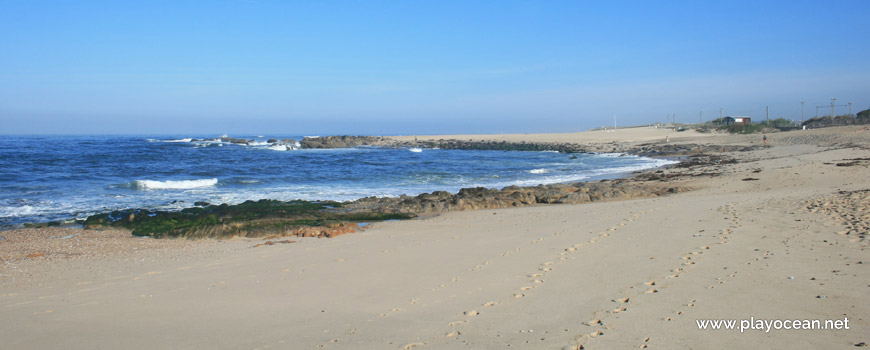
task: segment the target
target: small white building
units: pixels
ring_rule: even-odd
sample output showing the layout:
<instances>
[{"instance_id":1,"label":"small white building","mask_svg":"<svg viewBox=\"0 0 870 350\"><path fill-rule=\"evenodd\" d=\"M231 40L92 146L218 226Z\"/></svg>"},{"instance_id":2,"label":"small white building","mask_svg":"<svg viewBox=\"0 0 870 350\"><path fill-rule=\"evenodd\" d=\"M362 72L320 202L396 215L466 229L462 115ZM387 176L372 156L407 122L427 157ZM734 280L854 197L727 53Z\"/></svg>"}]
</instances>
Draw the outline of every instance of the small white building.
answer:
<instances>
[{"instance_id":1,"label":"small white building","mask_svg":"<svg viewBox=\"0 0 870 350\"><path fill-rule=\"evenodd\" d=\"M750 125L751 123L751 118L747 116L729 116L724 118L725 124L728 125L739 124L746 125Z\"/></svg>"}]
</instances>

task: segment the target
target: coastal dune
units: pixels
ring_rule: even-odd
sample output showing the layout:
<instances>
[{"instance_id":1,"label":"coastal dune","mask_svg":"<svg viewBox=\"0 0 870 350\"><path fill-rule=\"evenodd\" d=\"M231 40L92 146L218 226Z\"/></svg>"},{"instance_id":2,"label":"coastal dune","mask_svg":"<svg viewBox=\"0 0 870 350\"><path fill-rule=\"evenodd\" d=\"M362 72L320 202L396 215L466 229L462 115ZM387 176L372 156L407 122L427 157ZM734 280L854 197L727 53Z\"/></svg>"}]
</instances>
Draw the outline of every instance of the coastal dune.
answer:
<instances>
[{"instance_id":1,"label":"coastal dune","mask_svg":"<svg viewBox=\"0 0 870 350\"><path fill-rule=\"evenodd\" d=\"M510 348L529 349L706 348L854 348L870 342L870 278L867 234L870 202L870 132L857 126L768 134L771 147L724 154L737 161L694 168L667 168L652 180L695 190L659 197L617 201L451 212L416 220L376 223L359 232L331 239L299 238L261 246L263 239L241 239L190 241L132 238L128 232L49 228L0 232L0 338L5 349L87 349L102 348L397 349ZM724 135L637 128L567 134L533 135L417 136L418 140L457 139L584 143L605 150L615 141L627 147L669 139L670 143L759 146L761 135ZM817 330L699 329L698 320L848 320L849 329Z\"/></svg>"}]
</instances>

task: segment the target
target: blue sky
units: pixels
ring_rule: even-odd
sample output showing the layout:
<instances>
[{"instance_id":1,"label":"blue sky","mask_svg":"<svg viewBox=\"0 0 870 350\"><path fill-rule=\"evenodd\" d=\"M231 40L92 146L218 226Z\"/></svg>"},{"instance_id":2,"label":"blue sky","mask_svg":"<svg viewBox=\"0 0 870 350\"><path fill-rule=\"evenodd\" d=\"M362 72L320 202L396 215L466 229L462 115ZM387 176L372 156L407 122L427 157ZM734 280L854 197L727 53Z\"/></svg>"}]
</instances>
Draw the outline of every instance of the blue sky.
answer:
<instances>
[{"instance_id":1,"label":"blue sky","mask_svg":"<svg viewBox=\"0 0 870 350\"><path fill-rule=\"evenodd\" d=\"M621 125L653 123L675 113L677 121L696 122L700 111L707 120L720 114L763 117L765 106L770 106L771 116L800 119L801 101L806 101L806 116L814 116L817 105L853 102L854 113L870 107L869 1L440 1L128 1L0 1L0 133L160 133L379 134L579 131L612 123L614 114Z\"/></svg>"}]
</instances>

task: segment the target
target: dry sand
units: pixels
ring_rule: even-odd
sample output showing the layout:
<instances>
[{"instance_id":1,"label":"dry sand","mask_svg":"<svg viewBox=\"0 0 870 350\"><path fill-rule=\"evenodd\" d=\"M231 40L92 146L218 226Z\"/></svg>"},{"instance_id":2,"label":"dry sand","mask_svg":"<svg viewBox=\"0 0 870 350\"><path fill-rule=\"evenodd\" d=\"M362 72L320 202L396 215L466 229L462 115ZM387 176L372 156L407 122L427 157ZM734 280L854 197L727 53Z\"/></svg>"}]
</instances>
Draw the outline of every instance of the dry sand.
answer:
<instances>
[{"instance_id":1,"label":"dry sand","mask_svg":"<svg viewBox=\"0 0 870 350\"><path fill-rule=\"evenodd\" d=\"M866 236L870 219L870 160L845 160L870 157L870 131L853 127L770 134L771 148L732 155L742 162L718 167L722 176L685 178L679 181L698 190L660 198L575 205L559 205L449 213L429 219L377 224L365 231L332 239L298 239L299 243L252 247L261 241L159 241L134 239L119 231L93 232L46 229L38 241L20 237L32 232L0 232L0 259L0 347L7 349L150 349L154 348L301 349L473 349L766 348L851 348L870 341L870 254ZM849 319L849 330L698 330L696 319L750 319ZM573 134L478 136L512 140L601 143L613 139L646 142L664 139L660 130L643 128ZM672 142L699 142L717 144L759 144L760 136L705 135L686 132L669 135ZM64 241L104 239L110 244L81 243L78 248L50 248L52 243L70 234ZM32 251L47 256L25 258Z\"/></svg>"}]
</instances>

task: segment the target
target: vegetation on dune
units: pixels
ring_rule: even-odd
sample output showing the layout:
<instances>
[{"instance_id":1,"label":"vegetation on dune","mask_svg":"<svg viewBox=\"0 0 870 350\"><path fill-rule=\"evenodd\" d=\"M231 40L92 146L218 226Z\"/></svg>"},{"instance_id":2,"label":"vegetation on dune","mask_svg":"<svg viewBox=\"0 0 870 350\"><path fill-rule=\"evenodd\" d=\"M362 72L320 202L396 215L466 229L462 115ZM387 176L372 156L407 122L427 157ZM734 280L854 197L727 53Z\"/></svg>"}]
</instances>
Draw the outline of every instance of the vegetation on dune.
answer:
<instances>
[{"instance_id":1,"label":"vegetation on dune","mask_svg":"<svg viewBox=\"0 0 870 350\"><path fill-rule=\"evenodd\" d=\"M725 131L730 133L749 134L761 132L768 132L792 130L797 129L799 126L793 121L783 118L779 118L771 120L766 120L758 122L754 122L748 125L744 124L737 124L725 125L725 118L717 118L696 129L700 132L708 132L711 130Z\"/></svg>"}]
</instances>

